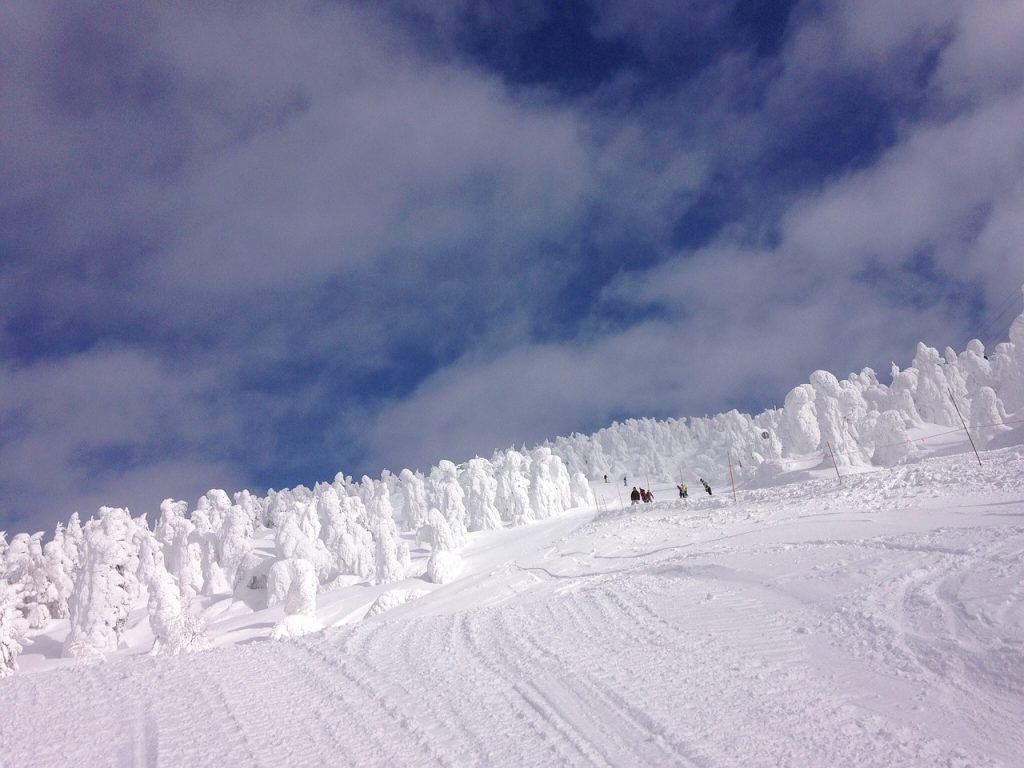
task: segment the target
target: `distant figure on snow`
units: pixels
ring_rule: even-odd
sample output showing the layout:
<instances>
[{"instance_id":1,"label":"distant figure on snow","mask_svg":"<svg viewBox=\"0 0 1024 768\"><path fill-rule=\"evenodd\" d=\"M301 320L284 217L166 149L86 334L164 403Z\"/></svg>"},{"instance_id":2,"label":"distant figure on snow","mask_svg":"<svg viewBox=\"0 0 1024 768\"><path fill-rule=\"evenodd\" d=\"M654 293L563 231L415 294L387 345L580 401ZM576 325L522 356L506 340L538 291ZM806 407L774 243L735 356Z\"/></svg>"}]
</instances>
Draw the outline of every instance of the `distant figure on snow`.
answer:
<instances>
[{"instance_id":1,"label":"distant figure on snow","mask_svg":"<svg viewBox=\"0 0 1024 768\"><path fill-rule=\"evenodd\" d=\"M604 476L604 481L607 485L608 481L608 476L606 473Z\"/></svg>"},{"instance_id":2,"label":"distant figure on snow","mask_svg":"<svg viewBox=\"0 0 1024 768\"><path fill-rule=\"evenodd\" d=\"M712 490L708 483L702 478L701 477L700 481L708 495L713 495Z\"/></svg>"},{"instance_id":3,"label":"distant figure on snow","mask_svg":"<svg viewBox=\"0 0 1024 768\"><path fill-rule=\"evenodd\" d=\"M636 487L633 487L632 491L630 495L631 501L631 505L636 505L640 502L641 498L641 494Z\"/></svg>"},{"instance_id":4,"label":"distant figure on snow","mask_svg":"<svg viewBox=\"0 0 1024 768\"><path fill-rule=\"evenodd\" d=\"M642 500L646 503L651 503L654 499L653 495L653 491L647 490Z\"/></svg>"},{"instance_id":5,"label":"distant figure on snow","mask_svg":"<svg viewBox=\"0 0 1024 768\"><path fill-rule=\"evenodd\" d=\"M685 483L681 483L677 486L679 494L679 498L684 499L688 498L688 488Z\"/></svg>"},{"instance_id":6,"label":"distant figure on snow","mask_svg":"<svg viewBox=\"0 0 1024 768\"><path fill-rule=\"evenodd\" d=\"M628 486L627 485L627 479L625 475L623 478L624 487Z\"/></svg>"}]
</instances>

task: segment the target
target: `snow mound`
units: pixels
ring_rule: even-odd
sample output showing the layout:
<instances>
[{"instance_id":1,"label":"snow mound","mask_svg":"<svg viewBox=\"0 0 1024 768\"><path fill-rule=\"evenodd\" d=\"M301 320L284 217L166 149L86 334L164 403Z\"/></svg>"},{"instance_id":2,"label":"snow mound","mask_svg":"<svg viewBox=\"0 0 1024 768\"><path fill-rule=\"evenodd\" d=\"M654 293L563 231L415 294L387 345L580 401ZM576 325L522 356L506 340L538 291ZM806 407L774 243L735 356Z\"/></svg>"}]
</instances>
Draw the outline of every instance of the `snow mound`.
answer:
<instances>
[{"instance_id":1,"label":"snow mound","mask_svg":"<svg viewBox=\"0 0 1024 768\"><path fill-rule=\"evenodd\" d=\"M428 560L426 577L429 581L436 584L445 584L454 581L463 572L464 564L462 558L453 552L442 550L436 550Z\"/></svg>"},{"instance_id":2,"label":"snow mound","mask_svg":"<svg viewBox=\"0 0 1024 768\"><path fill-rule=\"evenodd\" d=\"M315 616L303 614L289 614L274 627L270 635L273 640L287 640L322 631L324 627L322 623L317 620Z\"/></svg>"}]
</instances>

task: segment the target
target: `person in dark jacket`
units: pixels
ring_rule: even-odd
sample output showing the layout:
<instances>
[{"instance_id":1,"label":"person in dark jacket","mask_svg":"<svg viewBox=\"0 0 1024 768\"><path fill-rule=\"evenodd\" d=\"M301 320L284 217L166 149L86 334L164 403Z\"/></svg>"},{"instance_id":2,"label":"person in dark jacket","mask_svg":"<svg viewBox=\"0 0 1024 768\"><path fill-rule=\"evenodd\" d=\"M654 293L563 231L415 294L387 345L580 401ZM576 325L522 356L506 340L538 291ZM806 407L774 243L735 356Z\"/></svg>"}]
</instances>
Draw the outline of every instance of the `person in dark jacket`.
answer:
<instances>
[{"instance_id":1,"label":"person in dark jacket","mask_svg":"<svg viewBox=\"0 0 1024 768\"><path fill-rule=\"evenodd\" d=\"M685 483L681 483L677 486L679 493L679 498L684 499L688 498L688 488Z\"/></svg>"},{"instance_id":2,"label":"person in dark jacket","mask_svg":"<svg viewBox=\"0 0 1024 768\"><path fill-rule=\"evenodd\" d=\"M712 490L708 483L702 478L700 478L700 482L701 482L705 490L709 496L712 495Z\"/></svg>"},{"instance_id":3,"label":"person in dark jacket","mask_svg":"<svg viewBox=\"0 0 1024 768\"><path fill-rule=\"evenodd\" d=\"M641 494L636 487L633 487L632 491L630 495L631 501L631 505L636 505L640 502L641 498Z\"/></svg>"}]
</instances>

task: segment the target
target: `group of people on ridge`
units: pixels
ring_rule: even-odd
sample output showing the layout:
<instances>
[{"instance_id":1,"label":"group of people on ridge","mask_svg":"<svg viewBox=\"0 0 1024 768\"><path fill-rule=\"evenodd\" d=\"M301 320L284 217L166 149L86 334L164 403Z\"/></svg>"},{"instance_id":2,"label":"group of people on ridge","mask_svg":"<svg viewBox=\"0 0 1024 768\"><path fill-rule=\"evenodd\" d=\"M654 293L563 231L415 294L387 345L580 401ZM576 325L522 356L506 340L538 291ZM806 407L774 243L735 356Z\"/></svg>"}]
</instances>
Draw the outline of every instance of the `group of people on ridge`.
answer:
<instances>
[{"instance_id":1,"label":"group of people on ridge","mask_svg":"<svg viewBox=\"0 0 1024 768\"><path fill-rule=\"evenodd\" d=\"M688 498L688 486L684 483L680 483L677 487L679 494L679 496L682 500ZM708 495L713 495L710 485L702 478L700 478L700 482Z\"/></svg>"},{"instance_id":2,"label":"group of people on ridge","mask_svg":"<svg viewBox=\"0 0 1024 768\"><path fill-rule=\"evenodd\" d=\"M651 503L654 499L653 492L649 490L641 488L638 488L634 486L630 495L631 501L631 505L635 505L642 501L645 503Z\"/></svg>"},{"instance_id":3,"label":"group of people on ridge","mask_svg":"<svg viewBox=\"0 0 1024 768\"><path fill-rule=\"evenodd\" d=\"M636 505L642 501L645 503L650 503L654 501L653 491L634 486L630 495L631 505ZM684 499L688 498L688 487L685 483L681 483L676 486L679 493L679 498ZM701 477L699 481L708 495L713 496L711 486ZM628 485L626 476L622 478L624 485ZM608 477L606 474L604 477L606 484L608 481Z\"/></svg>"}]
</instances>

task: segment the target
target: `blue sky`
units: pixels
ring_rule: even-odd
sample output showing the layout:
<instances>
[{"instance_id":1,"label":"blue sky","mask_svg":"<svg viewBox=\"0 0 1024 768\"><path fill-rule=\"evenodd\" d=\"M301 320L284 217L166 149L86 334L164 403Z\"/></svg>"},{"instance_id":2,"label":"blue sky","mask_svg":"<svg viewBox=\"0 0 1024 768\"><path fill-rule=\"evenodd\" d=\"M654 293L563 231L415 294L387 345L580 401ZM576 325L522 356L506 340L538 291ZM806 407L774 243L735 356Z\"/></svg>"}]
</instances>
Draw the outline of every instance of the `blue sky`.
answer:
<instances>
[{"instance_id":1,"label":"blue sky","mask_svg":"<svg viewBox=\"0 0 1024 768\"><path fill-rule=\"evenodd\" d=\"M996 344L1020 308L1024 238L1024 6L1008 0L777 2L758 0L487 2L456 0L217 4L11 1L0 12L0 530L36 530L107 503L154 515L163 497L193 499L210 487L258 489L432 464L601 426L624 416L681 416L770 407L818 367L838 373L910 361L916 341L960 349L972 336Z\"/></svg>"}]
</instances>

